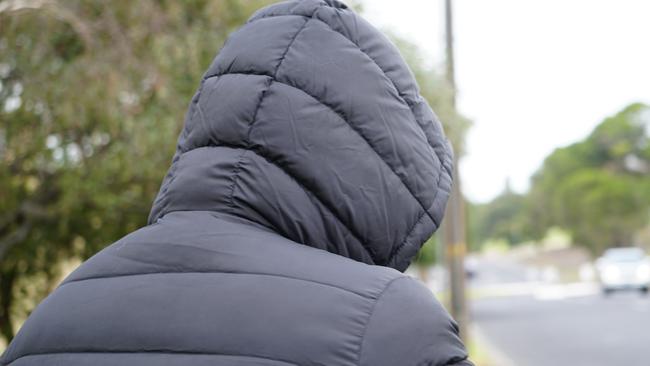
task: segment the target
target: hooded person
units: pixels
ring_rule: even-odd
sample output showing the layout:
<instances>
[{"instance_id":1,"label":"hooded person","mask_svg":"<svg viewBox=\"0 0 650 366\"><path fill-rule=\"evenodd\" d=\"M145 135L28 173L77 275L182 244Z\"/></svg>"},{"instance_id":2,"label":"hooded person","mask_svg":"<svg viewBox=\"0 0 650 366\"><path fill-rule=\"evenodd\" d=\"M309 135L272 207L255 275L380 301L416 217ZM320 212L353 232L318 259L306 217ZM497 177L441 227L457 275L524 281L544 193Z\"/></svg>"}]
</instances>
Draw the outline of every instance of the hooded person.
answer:
<instances>
[{"instance_id":1,"label":"hooded person","mask_svg":"<svg viewBox=\"0 0 650 366\"><path fill-rule=\"evenodd\" d=\"M115 242L80 266L33 312L0 360L2 366L66 365L267 366L471 366L453 320L423 284L401 273L440 224L451 185L451 150L434 113L419 94L414 78L395 47L379 32L337 0L285 1L258 11L242 28L232 34L211 64L191 102L171 166L153 206L148 225Z\"/></svg>"}]
</instances>

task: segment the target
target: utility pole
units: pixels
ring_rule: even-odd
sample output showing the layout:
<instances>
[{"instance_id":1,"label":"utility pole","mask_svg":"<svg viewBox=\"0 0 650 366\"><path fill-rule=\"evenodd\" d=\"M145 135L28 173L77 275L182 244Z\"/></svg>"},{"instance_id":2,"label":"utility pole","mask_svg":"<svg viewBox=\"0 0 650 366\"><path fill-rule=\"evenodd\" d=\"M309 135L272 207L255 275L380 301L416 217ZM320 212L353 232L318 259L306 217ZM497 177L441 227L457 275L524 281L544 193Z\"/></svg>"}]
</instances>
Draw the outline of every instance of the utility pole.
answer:
<instances>
[{"instance_id":1,"label":"utility pole","mask_svg":"<svg viewBox=\"0 0 650 366\"><path fill-rule=\"evenodd\" d=\"M459 150L454 155L453 183L451 195L447 206L445 219L443 223L443 235L449 279L450 296L449 301L451 315L458 323L461 337L466 340L468 321L469 321L465 291L465 280L464 259L466 251L466 231L464 205L464 200L462 195L459 171ZM452 90L452 106L456 109L456 86L454 73L453 24L453 17L452 0L445 0L446 76Z\"/></svg>"}]
</instances>

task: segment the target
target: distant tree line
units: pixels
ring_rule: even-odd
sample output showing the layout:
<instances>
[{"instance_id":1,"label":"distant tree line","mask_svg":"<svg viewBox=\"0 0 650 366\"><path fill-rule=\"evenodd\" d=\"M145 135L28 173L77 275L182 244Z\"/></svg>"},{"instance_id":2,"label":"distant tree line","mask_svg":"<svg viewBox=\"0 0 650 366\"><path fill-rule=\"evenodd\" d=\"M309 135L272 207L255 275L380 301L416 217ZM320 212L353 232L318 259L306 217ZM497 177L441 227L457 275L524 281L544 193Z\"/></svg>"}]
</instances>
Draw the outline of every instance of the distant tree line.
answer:
<instances>
[{"instance_id":1,"label":"distant tree line","mask_svg":"<svg viewBox=\"0 0 650 366\"><path fill-rule=\"evenodd\" d=\"M479 248L481 243L490 239L502 239L512 244L541 239L551 227L557 227L566 230L572 237L574 243L598 254L608 247L627 245L650 245L646 234L650 227L650 107L642 104L633 104L603 121L583 140L556 150L546 158L542 166L532 178L530 191L525 194L518 194L508 190L487 204L472 205L470 211L472 245Z\"/></svg>"}]
</instances>

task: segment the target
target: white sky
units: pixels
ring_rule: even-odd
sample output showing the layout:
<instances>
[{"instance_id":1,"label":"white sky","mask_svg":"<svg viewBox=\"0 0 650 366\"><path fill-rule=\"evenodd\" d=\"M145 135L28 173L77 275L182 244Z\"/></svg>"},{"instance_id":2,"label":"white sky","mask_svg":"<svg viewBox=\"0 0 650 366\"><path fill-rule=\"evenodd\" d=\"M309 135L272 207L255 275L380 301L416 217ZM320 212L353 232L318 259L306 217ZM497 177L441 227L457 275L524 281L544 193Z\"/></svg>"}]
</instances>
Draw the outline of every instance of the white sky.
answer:
<instances>
[{"instance_id":1,"label":"white sky","mask_svg":"<svg viewBox=\"0 0 650 366\"><path fill-rule=\"evenodd\" d=\"M468 136L468 153L462 162L461 172L465 193L470 200L481 202L488 201L501 192L509 178L514 189L521 192L528 188L530 176L538 169L544 158L556 148L584 138L603 119L633 102L650 103L650 0L454 0L456 63L456 76L459 90L458 103L460 111L475 122ZM388 29L418 45L433 65L443 66L444 58L443 0L362 0L366 18L378 27Z\"/></svg>"}]
</instances>

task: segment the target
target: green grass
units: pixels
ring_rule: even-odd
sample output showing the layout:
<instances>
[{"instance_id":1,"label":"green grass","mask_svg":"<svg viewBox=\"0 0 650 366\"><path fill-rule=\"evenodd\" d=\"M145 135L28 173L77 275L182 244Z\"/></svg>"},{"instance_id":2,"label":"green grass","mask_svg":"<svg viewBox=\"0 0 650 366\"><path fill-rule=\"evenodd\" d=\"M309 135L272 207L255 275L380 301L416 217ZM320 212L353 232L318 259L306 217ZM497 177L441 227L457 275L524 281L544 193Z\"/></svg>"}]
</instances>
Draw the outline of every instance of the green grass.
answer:
<instances>
[{"instance_id":1,"label":"green grass","mask_svg":"<svg viewBox=\"0 0 650 366\"><path fill-rule=\"evenodd\" d=\"M485 347L480 344L474 339L470 339L467 344L468 351L470 356L470 360L477 366L497 366L489 358L488 352L486 351Z\"/></svg>"}]
</instances>

